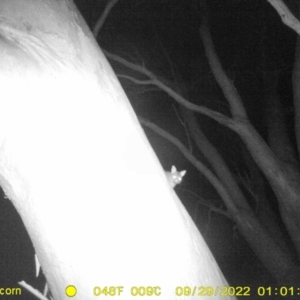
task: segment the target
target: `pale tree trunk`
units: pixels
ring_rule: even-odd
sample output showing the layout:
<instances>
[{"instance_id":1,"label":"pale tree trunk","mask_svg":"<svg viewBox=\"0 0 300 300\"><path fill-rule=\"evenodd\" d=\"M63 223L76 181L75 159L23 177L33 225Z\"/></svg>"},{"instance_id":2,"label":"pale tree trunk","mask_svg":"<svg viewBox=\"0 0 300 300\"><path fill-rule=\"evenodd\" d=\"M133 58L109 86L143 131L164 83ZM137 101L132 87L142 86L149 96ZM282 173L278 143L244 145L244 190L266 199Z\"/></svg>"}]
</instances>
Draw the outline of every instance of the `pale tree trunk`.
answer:
<instances>
[{"instance_id":1,"label":"pale tree trunk","mask_svg":"<svg viewBox=\"0 0 300 300\"><path fill-rule=\"evenodd\" d=\"M162 299L176 299L176 287L223 286L227 284L213 257L192 221L166 180L164 173L138 122L136 117L118 81L78 11L71 1L31 0L1 0L0 45L1 114L0 123L0 182L6 194L11 200L21 216L31 238L38 257L55 300L69 299L65 294L66 285L77 286L77 299L95 299L93 292L94 287L124 287L118 299L143 298L129 295L132 286L159 286ZM224 299L218 292L214 299ZM199 299L197 293L189 299ZM208 293L201 299L211 299ZM115 290L110 289L112 297Z\"/></svg>"}]
</instances>

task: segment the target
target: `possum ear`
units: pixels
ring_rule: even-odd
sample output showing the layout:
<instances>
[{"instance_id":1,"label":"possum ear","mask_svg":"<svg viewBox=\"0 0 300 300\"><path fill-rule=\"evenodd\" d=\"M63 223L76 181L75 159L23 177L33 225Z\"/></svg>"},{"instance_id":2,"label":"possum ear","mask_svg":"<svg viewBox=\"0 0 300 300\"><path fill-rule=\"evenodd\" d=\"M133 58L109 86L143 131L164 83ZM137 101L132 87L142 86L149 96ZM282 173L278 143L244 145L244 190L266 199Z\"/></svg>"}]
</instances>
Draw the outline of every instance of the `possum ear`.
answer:
<instances>
[{"instance_id":1,"label":"possum ear","mask_svg":"<svg viewBox=\"0 0 300 300\"><path fill-rule=\"evenodd\" d=\"M180 171L180 175L183 177L186 173L186 170L182 170L184 171Z\"/></svg>"},{"instance_id":2,"label":"possum ear","mask_svg":"<svg viewBox=\"0 0 300 300\"><path fill-rule=\"evenodd\" d=\"M172 164L171 171L172 174L176 172L177 171L175 166L173 165Z\"/></svg>"}]
</instances>

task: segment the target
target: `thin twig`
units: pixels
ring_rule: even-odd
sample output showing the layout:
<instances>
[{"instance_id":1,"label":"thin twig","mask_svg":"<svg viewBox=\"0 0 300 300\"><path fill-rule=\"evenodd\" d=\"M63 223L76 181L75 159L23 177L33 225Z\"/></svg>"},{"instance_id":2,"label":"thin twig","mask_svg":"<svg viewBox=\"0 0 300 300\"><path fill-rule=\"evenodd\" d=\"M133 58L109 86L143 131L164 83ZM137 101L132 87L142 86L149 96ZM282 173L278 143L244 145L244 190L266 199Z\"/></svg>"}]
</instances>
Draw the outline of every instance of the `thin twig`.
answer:
<instances>
[{"instance_id":1,"label":"thin twig","mask_svg":"<svg viewBox=\"0 0 300 300\"><path fill-rule=\"evenodd\" d=\"M231 217L229 213L226 210L222 209L221 209L210 203L206 200L205 200L201 197L200 197L195 193L187 189L181 188L180 187L180 191L189 193L190 194L197 199L196 201L200 204L207 207L214 212L222 215L230 219L231 219Z\"/></svg>"},{"instance_id":2,"label":"thin twig","mask_svg":"<svg viewBox=\"0 0 300 300\"><path fill-rule=\"evenodd\" d=\"M20 281L22 282L18 282L18 284L28 290L31 294L35 295L38 299L45 300L50 300L47 298L41 293L36 289L32 287L32 286L28 284L24 281Z\"/></svg>"},{"instance_id":3,"label":"thin twig","mask_svg":"<svg viewBox=\"0 0 300 300\"><path fill-rule=\"evenodd\" d=\"M119 0L108 0L107 4L104 11L100 17L99 18L95 25L93 30L93 34L95 38L98 36L99 32L103 25L110 11L113 7L118 1Z\"/></svg>"}]
</instances>

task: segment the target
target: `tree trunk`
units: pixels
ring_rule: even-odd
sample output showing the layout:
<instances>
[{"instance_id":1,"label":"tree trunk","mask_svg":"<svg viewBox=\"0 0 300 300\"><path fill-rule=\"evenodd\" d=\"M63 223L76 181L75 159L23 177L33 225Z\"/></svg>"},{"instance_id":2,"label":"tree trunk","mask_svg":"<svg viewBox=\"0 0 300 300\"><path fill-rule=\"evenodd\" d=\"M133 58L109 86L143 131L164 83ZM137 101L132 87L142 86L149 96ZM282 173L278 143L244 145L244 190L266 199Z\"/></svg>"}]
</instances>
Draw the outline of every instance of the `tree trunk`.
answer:
<instances>
[{"instance_id":1,"label":"tree trunk","mask_svg":"<svg viewBox=\"0 0 300 300\"><path fill-rule=\"evenodd\" d=\"M1 112L0 125L0 183L21 216L31 238L38 257L55 300L66 299L65 290L68 285L76 286L78 299L95 299L93 292L100 292L97 288L124 286L119 299L141 298L130 295L133 286L156 287L153 291L160 292L163 299L177 299L176 288L187 286L223 286L227 284L213 257L192 221L166 180L164 173L140 126L123 90L85 23L72 2L67 0L1 0L0 45ZM110 289L112 295L120 289ZM204 299L212 299L206 293ZM216 299L224 299L220 294ZM198 298L196 294L191 299Z\"/></svg>"}]
</instances>

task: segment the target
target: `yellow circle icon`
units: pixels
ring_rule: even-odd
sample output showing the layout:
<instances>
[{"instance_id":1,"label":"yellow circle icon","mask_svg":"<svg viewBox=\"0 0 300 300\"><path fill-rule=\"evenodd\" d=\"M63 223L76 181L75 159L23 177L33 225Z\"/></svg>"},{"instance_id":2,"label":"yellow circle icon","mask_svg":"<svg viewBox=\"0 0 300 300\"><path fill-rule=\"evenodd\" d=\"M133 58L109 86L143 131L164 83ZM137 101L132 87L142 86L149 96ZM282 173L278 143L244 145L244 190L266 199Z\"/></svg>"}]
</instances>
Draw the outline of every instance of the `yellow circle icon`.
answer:
<instances>
[{"instance_id":1,"label":"yellow circle icon","mask_svg":"<svg viewBox=\"0 0 300 300\"><path fill-rule=\"evenodd\" d=\"M74 297L76 295L77 291L78 290L74 287L76 286L70 285L68 286L67 286L65 291L66 295L70 297Z\"/></svg>"}]
</instances>

